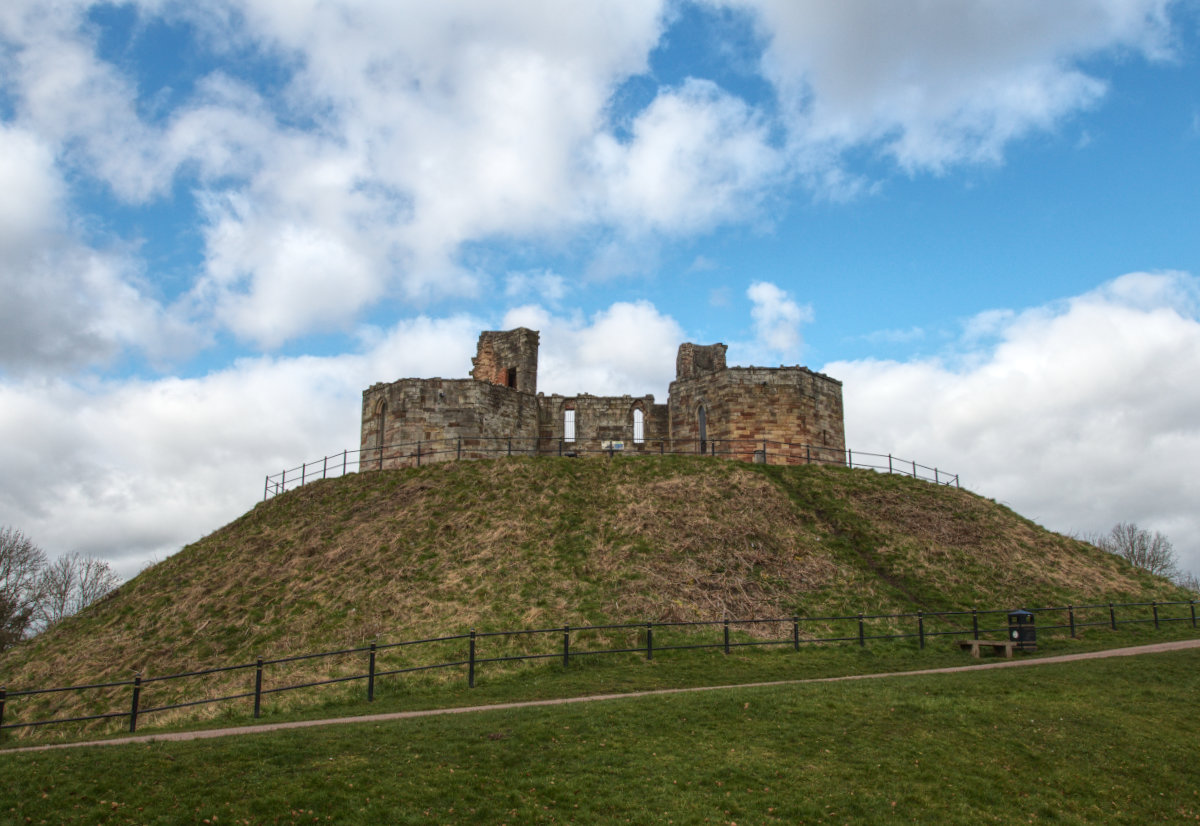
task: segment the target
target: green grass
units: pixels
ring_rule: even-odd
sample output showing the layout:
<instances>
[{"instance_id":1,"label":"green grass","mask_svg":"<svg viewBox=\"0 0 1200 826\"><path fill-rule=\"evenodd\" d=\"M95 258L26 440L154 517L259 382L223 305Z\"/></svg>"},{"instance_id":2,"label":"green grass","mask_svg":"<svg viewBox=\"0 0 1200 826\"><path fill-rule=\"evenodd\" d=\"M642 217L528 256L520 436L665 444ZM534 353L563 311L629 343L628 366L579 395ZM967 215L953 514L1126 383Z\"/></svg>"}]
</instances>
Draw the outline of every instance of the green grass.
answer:
<instances>
[{"instance_id":1,"label":"green grass","mask_svg":"<svg viewBox=\"0 0 1200 826\"><path fill-rule=\"evenodd\" d=\"M797 653L788 645L734 649L728 657L718 650L657 650L652 662L640 654L574 656L566 669L557 658L516 665L483 663L477 667L475 688L468 688L465 667L378 678L374 702L366 702L366 680L264 695L260 719L252 717L252 699L246 698L210 706L216 713L202 720L165 713L141 714L137 732L145 734L416 710L446 708L672 688L744 684L907 671L971 664L973 660L950 639L930 637L923 651L915 640L875 641L862 648L853 644L803 644ZM1105 628L1085 630L1074 640L1061 633L1041 633L1038 653L1018 655L1024 658L1054 656L1195 637L1197 633L1188 622L1174 622L1155 630L1152 625L1125 625L1115 632ZM75 742L127 735L128 720L118 718L101 731L75 723L37 729L35 742ZM87 713L128 710L129 688L122 688L88 709ZM0 735L0 748L20 747L32 741L16 734L20 729ZM4 719L9 723L31 718L22 714L21 698L12 698ZM186 694L193 697L211 696L202 678L192 678ZM160 702L151 685L143 689L141 708L148 708ZM253 690L253 670L243 671L241 691ZM683 641L687 638L659 635L656 646ZM264 688L282 684L266 669ZM389 666L381 656L379 670ZM365 663L355 661L350 664L364 669ZM748 638L734 634L733 642Z\"/></svg>"},{"instance_id":2,"label":"green grass","mask_svg":"<svg viewBox=\"0 0 1200 826\"><path fill-rule=\"evenodd\" d=\"M186 743L162 743L0 756L5 782L0 815L15 823L763 823L1112 823L1185 822L1200 817L1196 763L1200 723L1193 710L1200 683L1200 652L1188 651L1010 670L719 691L261 734Z\"/></svg>"}]
</instances>

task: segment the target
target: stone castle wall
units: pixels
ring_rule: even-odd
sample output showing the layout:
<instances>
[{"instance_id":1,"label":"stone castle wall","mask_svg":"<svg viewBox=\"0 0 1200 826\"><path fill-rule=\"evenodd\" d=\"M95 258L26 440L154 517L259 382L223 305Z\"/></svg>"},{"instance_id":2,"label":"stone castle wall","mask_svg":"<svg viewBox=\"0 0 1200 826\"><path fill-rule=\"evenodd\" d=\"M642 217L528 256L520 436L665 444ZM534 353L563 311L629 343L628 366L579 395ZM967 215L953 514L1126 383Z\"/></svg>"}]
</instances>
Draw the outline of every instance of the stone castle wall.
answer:
<instances>
[{"instance_id":1,"label":"stone castle wall","mask_svg":"<svg viewBox=\"0 0 1200 826\"><path fill-rule=\"evenodd\" d=\"M481 333L470 379L407 379L374 385L363 392L360 464L366 469L409 465L420 451L422 462L501 455L510 449L517 454L589 453L619 444L625 452L712 452L749 461L843 461L845 446L841 382L802 367L726 367L726 345L681 344L667 404L656 404L653 396L544 395L536 392L538 332L522 328ZM568 409L574 420L574 441L567 443L565 425ZM641 439L635 439L635 411L641 412ZM760 453L766 439L769 458Z\"/></svg>"},{"instance_id":2,"label":"stone castle wall","mask_svg":"<svg viewBox=\"0 0 1200 826\"><path fill-rule=\"evenodd\" d=\"M674 381L670 388L670 431L675 440L694 440L703 449L735 454L738 459L753 460L755 451L762 449L762 442L807 446L805 450L786 454L792 461L841 461L845 451L845 439L841 382L802 367L735 367ZM702 407L706 432L701 435L700 424ZM768 452L777 453L783 449L769 444Z\"/></svg>"}]
</instances>

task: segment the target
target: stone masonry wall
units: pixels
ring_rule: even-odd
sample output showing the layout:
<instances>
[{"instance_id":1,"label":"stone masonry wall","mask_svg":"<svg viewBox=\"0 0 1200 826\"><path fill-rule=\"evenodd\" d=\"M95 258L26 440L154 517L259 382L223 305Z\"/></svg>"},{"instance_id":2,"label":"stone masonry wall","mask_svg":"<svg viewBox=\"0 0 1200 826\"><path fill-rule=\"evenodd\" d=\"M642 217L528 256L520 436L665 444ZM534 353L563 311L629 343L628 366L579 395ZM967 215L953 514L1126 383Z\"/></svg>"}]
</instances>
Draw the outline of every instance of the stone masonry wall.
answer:
<instances>
[{"instance_id":1,"label":"stone masonry wall","mask_svg":"<svg viewBox=\"0 0 1200 826\"><path fill-rule=\"evenodd\" d=\"M762 440L810 447L790 450L770 445L768 451L783 457L785 461L844 461L845 441L841 382L801 367L767 368L733 368L673 382L670 391L670 431L677 449L684 449L680 442L693 441L700 450L699 407L705 408L707 450L715 449L749 461L754 460Z\"/></svg>"},{"instance_id":2,"label":"stone masonry wall","mask_svg":"<svg viewBox=\"0 0 1200 826\"><path fill-rule=\"evenodd\" d=\"M697 345L693 343L685 343L680 345L677 352L676 371L676 378L680 379L696 377L705 373L726 369L726 356L727 346L722 343L710 345Z\"/></svg>"},{"instance_id":3,"label":"stone masonry wall","mask_svg":"<svg viewBox=\"0 0 1200 826\"><path fill-rule=\"evenodd\" d=\"M410 465L418 458L423 462L513 454L557 453L564 438L564 410L574 410L575 437L569 452L588 455L620 442L626 452L711 452L748 461L790 462L844 462L845 443L841 382L803 367L726 367L726 345L681 344L676 358L677 379L672 383L667 404L655 404L653 396L536 395L539 333L522 327L509 331L485 331L480 337L470 379L408 379L374 385L363 392L360 466L365 469ZM634 442L634 410L643 412L642 441ZM705 412L705 439L700 438L699 409Z\"/></svg>"},{"instance_id":4,"label":"stone masonry wall","mask_svg":"<svg viewBox=\"0 0 1200 826\"><path fill-rule=\"evenodd\" d=\"M527 328L518 328L507 331L486 331L481 333L477 346L477 355L472 360L473 367L471 375L475 380L512 388L525 393L536 394L539 333Z\"/></svg>"},{"instance_id":5,"label":"stone masonry wall","mask_svg":"<svg viewBox=\"0 0 1200 826\"><path fill-rule=\"evenodd\" d=\"M538 428L538 397L501 386L470 379L440 379L405 379L388 384L376 384L364 392L363 401L360 460L365 467L390 467L410 464L420 445L423 462L504 454L510 438L518 440L517 451L534 451ZM460 436L464 453L458 453Z\"/></svg>"},{"instance_id":6,"label":"stone masonry wall","mask_svg":"<svg viewBox=\"0 0 1200 826\"><path fill-rule=\"evenodd\" d=\"M665 405L655 405L653 395L637 396L602 397L589 395L565 396L555 394L548 396L540 396L542 414L540 432L543 442L543 452L558 452L560 440L564 439L565 410L573 408L575 417L575 437L574 446L577 450L590 452L601 449L605 443L621 442L625 451L643 452L651 448L651 441L655 452L659 450L657 442L666 436L668 425ZM634 443L634 408L643 412L643 442Z\"/></svg>"}]
</instances>

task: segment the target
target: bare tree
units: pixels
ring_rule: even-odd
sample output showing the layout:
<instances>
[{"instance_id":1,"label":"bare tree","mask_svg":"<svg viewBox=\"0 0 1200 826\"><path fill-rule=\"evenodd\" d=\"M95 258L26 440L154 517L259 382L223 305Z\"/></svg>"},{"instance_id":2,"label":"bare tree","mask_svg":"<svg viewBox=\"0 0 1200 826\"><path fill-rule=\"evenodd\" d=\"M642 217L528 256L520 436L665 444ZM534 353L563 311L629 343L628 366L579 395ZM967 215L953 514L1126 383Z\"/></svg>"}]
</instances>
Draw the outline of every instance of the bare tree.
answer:
<instances>
[{"instance_id":1,"label":"bare tree","mask_svg":"<svg viewBox=\"0 0 1200 826\"><path fill-rule=\"evenodd\" d=\"M1200 595L1200 579L1192 571L1185 571L1178 576L1176 581L1179 586L1196 594Z\"/></svg>"},{"instance_id":2,"label":"bare tree","mask_svg":"<svg viewBox=\"0 0 1200 826\"><path fill-rule=\"evenodd\" d=\"M4 650L19 641L28 631L35 619L41 595L41 572L45 564L45 553L21 532L10 527L0 528L0 650Z\"/></svg>"},{"instance_id":3,"label":"bare tree","mask_svg":"<svg viewBox=\"0 0 1200 826\"><path fill-rule=\"evenodd\" d=\"M1151 533L1133 523L1121 522L1114 526L1108 534L1097 539L1094 544L1103 549L1116 554L1124 558L1136 567L1169 579L1178 580L1181 575L1173 545L1167 537L1159 532Z\"/></svg>"},{"instance_id":4,"label":"bare tree","mask_svg":"<svg viewBox=\"0 0 1200 826\"><path fill-rule=\"evenodd\" d=\"M105 561L75 552L58 558L44 568L41 575L41 598L38 605L37 618L38 625L44 629L77 612L114 590L120 583L120 579Z\"/></svg>"}]
</instances>

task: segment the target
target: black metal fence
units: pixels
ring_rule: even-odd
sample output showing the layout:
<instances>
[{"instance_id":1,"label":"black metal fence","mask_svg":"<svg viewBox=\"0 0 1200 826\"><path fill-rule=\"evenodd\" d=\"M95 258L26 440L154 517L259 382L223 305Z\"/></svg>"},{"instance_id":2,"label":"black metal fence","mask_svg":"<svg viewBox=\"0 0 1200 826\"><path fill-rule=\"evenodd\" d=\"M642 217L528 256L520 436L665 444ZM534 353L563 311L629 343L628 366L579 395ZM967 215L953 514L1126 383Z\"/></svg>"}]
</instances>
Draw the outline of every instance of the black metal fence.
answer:
<instances>
[{"instance_id":1,"label":"black metal fence","mask_svg":"<svg viewBox=\"0 0 1200 826\"><path fill-rule=\"evenodd\" d=\"M406 442L357 450L347 450L265 476L263 500L313 481L341 476L351 472L403 467L414 467L448 461L519 456L564 457L605 456L609 458L654 455L680 455L703 456L765 464L830 464L904 475L938 484L959 486L959 475L887 454L881 454L759 439L649 439L638 441L541 439L524 437L463 437Z\"/></svg>"},{"instance_id":2,"label":"black metal fence","mask_svg":"<svg viewBox=\"0 0 1200 826\"><path fill-rule=\"evenodd\" d=\"M847 643L866 647L867 641L915 639L920 649L938 636L980 638L980 634L1008 633L1010 625L994 625L996 617L1009 614L1007 609L983 610L754 619L735 620L647 622L462 633L424 639L386 643L272 659L257 658L254 662L148 677L138 673L128 680L48 688L8 691L0 685L0 730L37 727L96 720L126 719L129 731L135 732L140 718L150 713L252 698L254 718L259 718L264 696L335 683L365 681L367 701L375 699L376 681L381 677L444 669L462 668L468 686L474 689L477 670L487 664L558 659L566 669L574 658L632 653L652 661L656 654L674 650L719 649L729 655L735 648L777 646L799 651L804 644ZM1055 623L1034 625L1037 631L1068 630L1072 638L1083 628L1153 624L1156 630L1170 623L1188 623L1197 628L1196 601L1182 602L1105 603L1032 609L1034 616L1055 618ZM99 691L109 689L129 689L123 708L82 715L4 723L12 700L56 693ZM245 692L156 705L144 703L143 693L155 684L236 671L247 672ZM281 685L263 685L268 667L284 664L354 655L362 665L348 675ZM380 659L403 649L450 652L428 662L385 663ZM534 642L533 649L511 653L511 642ZM717 629L716 639L694 629ZM753 637L753 630L770 629L765 637ZM686 629L692 630L684 636L674 633Z\"/></svg>"}]
</instances>

